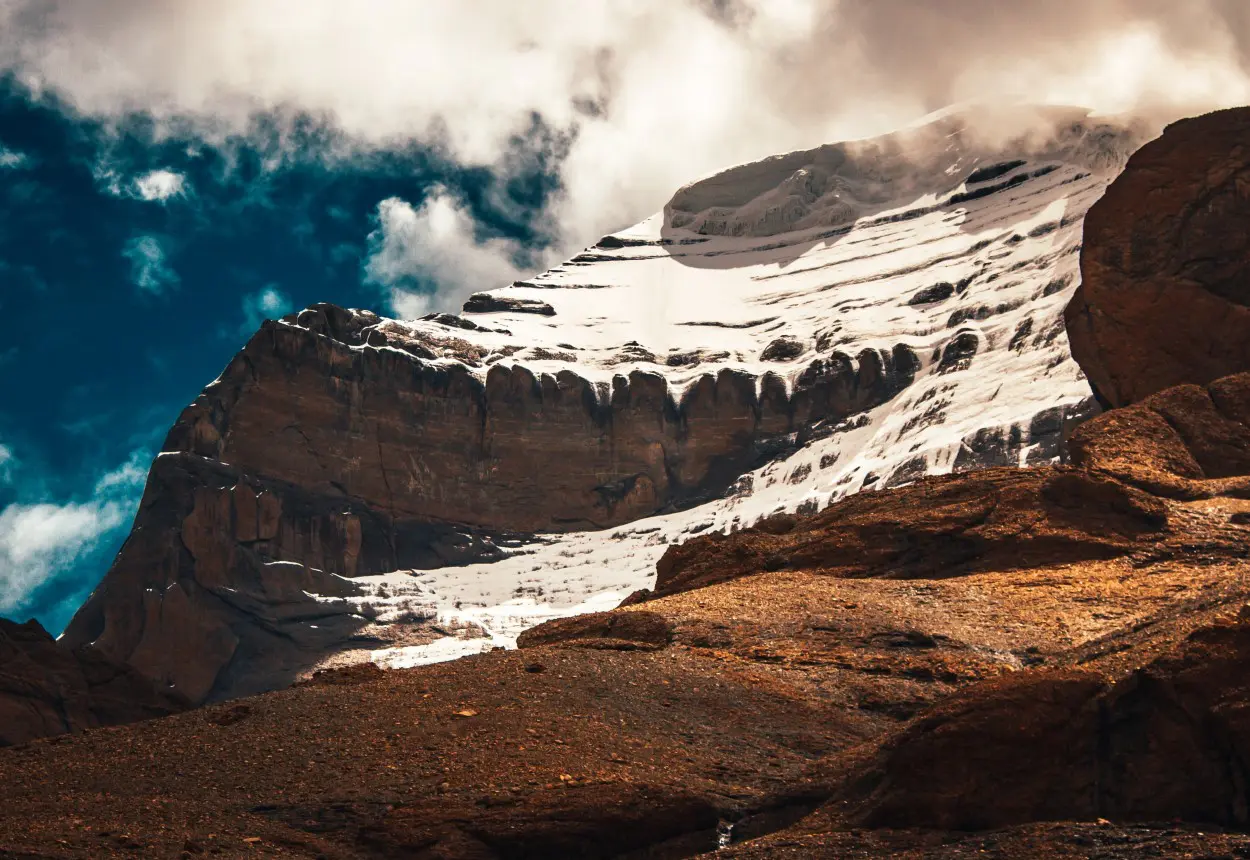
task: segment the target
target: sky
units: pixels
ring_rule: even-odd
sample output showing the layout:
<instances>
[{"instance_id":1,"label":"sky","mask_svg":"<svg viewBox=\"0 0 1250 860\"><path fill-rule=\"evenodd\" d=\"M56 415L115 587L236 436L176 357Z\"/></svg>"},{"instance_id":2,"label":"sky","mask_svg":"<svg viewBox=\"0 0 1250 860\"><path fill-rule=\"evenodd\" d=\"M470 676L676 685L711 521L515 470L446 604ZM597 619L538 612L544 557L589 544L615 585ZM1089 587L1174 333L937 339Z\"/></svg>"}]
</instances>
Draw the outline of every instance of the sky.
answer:
<instances>
[{"instance_id":1,"label":"sky","mask_svg":"<svg viewBox=\"0 0 1250 860\"><path fill-rule=\"evenodd\" d=\"M1063 103L1173 117L1250 101L1250 5L1241 0L721 0L237 0L0 0L0 385L0 616L37 618L56 633L103 574L129 528L151 459L180 410L221 370L262 321L323 300L403 317L457 308L468 294L522 278L659 209L679 186L721 168L786 151L887 131L951 103L966 101Z\"/></svg>"}]
</instances>

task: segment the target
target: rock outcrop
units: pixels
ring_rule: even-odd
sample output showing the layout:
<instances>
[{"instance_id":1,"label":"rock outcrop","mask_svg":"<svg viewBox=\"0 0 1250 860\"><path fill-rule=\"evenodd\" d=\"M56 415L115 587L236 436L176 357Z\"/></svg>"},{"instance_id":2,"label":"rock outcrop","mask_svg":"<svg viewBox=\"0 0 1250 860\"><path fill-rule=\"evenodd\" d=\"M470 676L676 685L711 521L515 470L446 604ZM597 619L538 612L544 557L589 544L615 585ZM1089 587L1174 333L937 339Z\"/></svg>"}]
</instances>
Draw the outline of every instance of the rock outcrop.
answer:
<instances>
[{"instance_id":1,"label":"rock outcrop","mask_svg":"<svg viewBox=\"0 0 1250 860\"><path fill-rule=\"evenodd\" d=\"M1046 820L1189 821L1240 828L1250 822L1246 793L1250 692L1238 682L1250 668L1250 611L1194 631L1173 649L1113 684L1102 673L1072 670L1021 674L970 687L886 741L867 764L852 771L837 803L858 826L952 830L982 830Z\"/></svg>"},{"instance_id":2,"label":"rock outcrop","mask_svg":"<svg viewBox=\"0 0 1250 860\"><path fill-rule=\"evenodd\" d=\"M380 643L361 632L369 620L324 600L356 594L351 578L397 570L435 568L497 559L532 533L606 527L718 496L736 479L817 422L858 413L886 401L909 384L920 364L907 348L815 360L790 391L777 376L760 381L730 370L703 377L678 400L660 375L632 372L603 391L571 372L536 376L523 366L493 366L483 379L462 363L440 364L389 344L403 342L385 327L376 315L323 305L282 321L266 323L223 373L179 418L151 470L134 530L104 581L73 619L64 636L71 646L90 644L198 703L283 686L332 651Z\"/></svg>"},{"instance_id":3,"label":"rock outcrop","mask_svg":"<svg viewBox=\"0 0 1250 860\"><path fill-rule=\"evenodd\" d=\"M1086 216L1081 264L1082 282L1066 311L1072 353L1103 400L1111 406L1125 406L1158 391L1184 383L1206 384L1223 376L1250 369L1250 171L1250 108L1236 108L1178 122L1132 156L1125 170Z\"/></svg>"},{"instance_id":4,"label":"rock outcrop","mask_svg":"<svg viewBox=\"0 0 1250 860\"><path fill-rule=\"evenodd\" d=\"M189 703L176 694L157 688L150 680L130 666L113 662L100 651L92 648L70 649L57 643L36 621L18 624L0 619L0 746L18 744L41 737L169 715L185 709Z\"/></svg>"}]
</instances>

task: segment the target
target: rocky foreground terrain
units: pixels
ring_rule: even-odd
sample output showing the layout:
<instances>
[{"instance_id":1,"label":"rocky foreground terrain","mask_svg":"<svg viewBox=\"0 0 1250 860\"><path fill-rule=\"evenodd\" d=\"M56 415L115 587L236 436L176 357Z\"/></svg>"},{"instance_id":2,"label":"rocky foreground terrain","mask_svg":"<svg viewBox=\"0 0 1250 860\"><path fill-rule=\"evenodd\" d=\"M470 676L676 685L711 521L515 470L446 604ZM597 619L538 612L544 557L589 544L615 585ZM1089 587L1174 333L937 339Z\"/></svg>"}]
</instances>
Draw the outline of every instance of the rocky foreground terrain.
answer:
<instances>
[{"instance_id":1,"label":"rocky foreground terrain","mask_svg":"<svg viewBox=\"0 0 1250 860\"><path fill-rule=\"evenodd\" d=\"M1247 109L1181 122L1137 153L1091 214L1081 257L1084 280L1067 313L1075 356L1112 410L1064 428L1063 462L1022 468L991 465L850 495L818 511L783 511L727 533L710 531L667 546L651 583L614 610L556 619L524 631L514 649L400 671L365 664L323 671L284 690L218 702L159 719L66 734L0 750L0 857L237 856L469 858L902 857L1250 857L1250 368L1222 328L1187 325L1192 301L1220 302L1229 327L1250 304L1250 261L1240 252L1250 217ZM105 722L102 686L84 641L50 687L39 668L68 653L31 628L2 628L12 644L0 678L0 702L41 711L74 698L82 715L61 724L73 730ZM193 474L183 508L168 514L199 570L229 570L213 548L275 540L269 487L209 486ZM171 710L186 706L140 672L129 700ZM318 547L369 547L365 516L358 527L318 532ZM187 651L186 677L217 684L221 655L208 654L211 678ZM262 562L256 580L276 590L302 587ZM1153 280L1136 289L1128 279L1146 260ZM326 557L369 565L371 556L341 550ZM328 507L305 521L356 515ZM211 419L196 439L215 446Z\"/></svg>"},{"instance_id":2,"label":"rocky foreground terrain","mask_svg":"<svg viewBox=\"0 0 1250 860\"><path fill-rule=\"evenodd\" d=\"M279 855L318 857L691 857L725 844L724 856L855 857L1236 856L1250 848L1246 824L1246 674L1250 664L1250 373L1201 386L1178 387L1082 424L1071 439L1073 465L928 478L907 487L855 496L813 517L782 516L736 534L708 536L671 550L660 565L656 591L619 610L549 622L522 635L520 649L409 670L360 667L328 672L294 688L141 723L39 741L0 752L6 787L0 833L6 856Z\"/></svg>"}]
</instances>

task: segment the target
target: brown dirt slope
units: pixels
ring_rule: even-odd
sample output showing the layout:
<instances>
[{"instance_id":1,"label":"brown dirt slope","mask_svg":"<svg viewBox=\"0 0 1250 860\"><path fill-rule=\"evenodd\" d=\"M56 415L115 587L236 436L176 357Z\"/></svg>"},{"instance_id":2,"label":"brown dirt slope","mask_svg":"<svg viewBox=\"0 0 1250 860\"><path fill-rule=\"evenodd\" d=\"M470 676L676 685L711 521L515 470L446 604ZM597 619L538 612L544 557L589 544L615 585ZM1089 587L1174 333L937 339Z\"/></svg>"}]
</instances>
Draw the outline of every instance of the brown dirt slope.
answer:
<instances>
[{"instance_id":1,"label":"brown dirt slope","mask_svg":"<svg viewBox=\"0 0 1250 860\"><path fill-rule=\"evenodd\" d=\"M1072 467L965 474L855 497L809 518L778 518L730 536L700 538L666 556L657 593L616 611L551 622L526 634L519 650L406 671L329 673L296 688L145 723L93 731L0 751L6 803L0 806L0 856L249 856L472 858L678 858L713 850L722 837L742 857L1138 856L1144 852L1241 856L1250 841L1230 831L1245 825L1245 717L1250 623L1238 614L1250 599L1250 503L1214 451L1242 452L1245 378L1164 395L1150 406L1102 416L1081 429L1083 457ZM1139 425L1166 408L1172 430L1144 448ZM1152 464L1154 483L1121 468L1133 446ZM1205 404L1225 396L1217 422Z\"/></svg>"}]
</instances>

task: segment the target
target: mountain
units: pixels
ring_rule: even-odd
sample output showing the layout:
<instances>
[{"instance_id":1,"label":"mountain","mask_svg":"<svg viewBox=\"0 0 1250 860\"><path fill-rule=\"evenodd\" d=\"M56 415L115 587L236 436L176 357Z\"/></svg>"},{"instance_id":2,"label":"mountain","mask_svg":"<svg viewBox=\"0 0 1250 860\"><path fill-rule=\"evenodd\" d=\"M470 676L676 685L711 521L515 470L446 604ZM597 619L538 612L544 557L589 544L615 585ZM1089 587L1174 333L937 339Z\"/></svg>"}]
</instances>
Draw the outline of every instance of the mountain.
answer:
<instances>
[{"instance_id":1,"label":"mountain","mask_svg":"<svg viewBox=\"0 0 1250 860\"><path fill-rule=\"evenodd\" d=\"M1084 295L1072 295L1064 318L1095 325L1077 352L1090 367L1114 367L1117 397L1102 414L1065 420L1057 430L1061 463L1010 444L982 447L985 460L956 470L957 454L924 462L944 472L891 481L893 470L826 505L767 504L750 526L686 530L620 607L547 619L517 636L516 648L388 672L371 663L324 668L282 690L202 706L183 714L1 750L0 853L13 856L274 856L509 860L542 857L677 860L692 857L1230 857L1249 855L1247 688L1238 682L1250 670L1250 366L1210 381L1207 356L1235 356L1220 328L1174 386L1154 388L1159 366L1149 351L1122 350L1100 330L1107 290L1133 307L1154 346L1182 369L1195 332L1166 324L1199 289L1237 303L1218 275L1241 265L1235 246L1155 279L1120 279L1146 252L1151 258L1185 260L1194 248L1174 213L1240 236L1247 222L1228 202L1204 223L1204 201L1244 200L1245 108L1176 124L1141 147L1097 207L1080 256ZM342 606L401 582L399 573L368 576L373 565L427 552L442 566L412 578L459 574L471 600L477 578L594 540L628 546L659 528L742 515L757 496L730 493L701 502L673 483L660 514L600 531L498 531L482 522L442 524L420 512L442 485L452 505L500 473L433 471L445 482L383 485L404 488L390 508L366 506L348 463L367 444L434 414L429 458L554 426L560 403L539 374L532 407L512 426L490 423L511 400L474 397L464 359L426 358L399 389L372 361L415 361L373 335L391 324L348 310L318 308L298 319L268 324L171 433L126 551L96 596L110 625L128 620L124 574L151 610L135 622L172 637L169 617L188 621L178 646L201 647L223 604L241 614L218 630L239 636L206 696L223 695L249 665L272 668L300 645L292 630L331 628L312 657L340 646ZM988 384L1001 385L1026 404L1070 361L1026 364L1037 373L1031 389L1005 375L977 382L979 363L1002 350L993 315L980 320L978 350L945 374L922 340L954 343L949 329L910 335L919 366L856 430L825 435L812 410L750 475L793 464L812 445L898 464L929 450L946 423L912 427L915 450L872 446L896 410L915 410L910 395L926 384L951 386L952 415L973 415L961 398L980 393L983 425L1000 416ZM340 485L301 484L246 469L268 433L275 464L315 456ZM597 476L571 468L594 457L563 424L568 454L531 469L537 481L579 486ZM353 636L407 629L414 635L447 619L388 622L394 604L360 613ZM605 434L625 447L640 427L632 400L606 402ZM665 422L649 431L676 464L716 411L688 414L684 433L664 449ZM322 431L314 421L302 449L275 422L315 414L341 423ZM349 418L386 406L411 410L354 436ZM545 497L515 515L533 523L580 501ZM273 557L277 552L319 551L339 572ZM65 652L35 630L17 630L32 652ZM807 368L799 361L785 403L799 401ZM1125 193L1169 176L1168 194ZM452 431L466 416L482 419L478 436ZM247 650L288 635L275 657ZM483 618L539 602L475 608ZM153 573L188 572L160 592ZM411 644L410 659L432 659L429 644ZM345 597L316 599L319 589L342 588Z\"/></svg>"},{"instance_id":2,"label":"mountain","mask_svg":"<svg viewBox=\"0 0 1250 860\"><path fill-rule=\"evenodd\" d=\"M667 546L704 531L741 528L779 511L815 511L850 493L904 484L926 474L1055 461L1065 424L1093 410L1089 388L1067 350L1062 312L1076 285L1082 217L1145 135L1141 128L1062 108L1012 113L965 110L877 139L820 147L728 170L680 189L662 212L534 278L470 297L462 313L405 322L323 305L265 324L177 422L152 468L133 532L107 575L64 633L67 645L91 645L198 703L273 689L320 667L368 659L385 666L412 665L509 645L523 629L553 617L609 607L650 584L654 565Z\"/></svg>"},{"instance_id":3,"label":"mountain","mask_svg":"<svg viewBox=\"0 0 1250 860\"><path fill-rule=\"evenodd\" d=\"M1245 805L1246 689L1235 681L1250 671L1250 590L1246 574L1250 473L1215 479L1185 463L1221 461L1229 450L1250 461L1250 373L1202 387L1186 385L1092 419L1072 433L1073 466L994 467L851 496L816 514L776 518L738 533L696 536L661 567L660 596L622 609L550 621L521 634L520 648L395 672L363 667L331 670L288 689L133 725L0 751L6 794L0 813L0 851L17 857L254 856L500 860L511 858L866 857L1239 857L1250 851Z\"/></svg>"}]
</instances>

